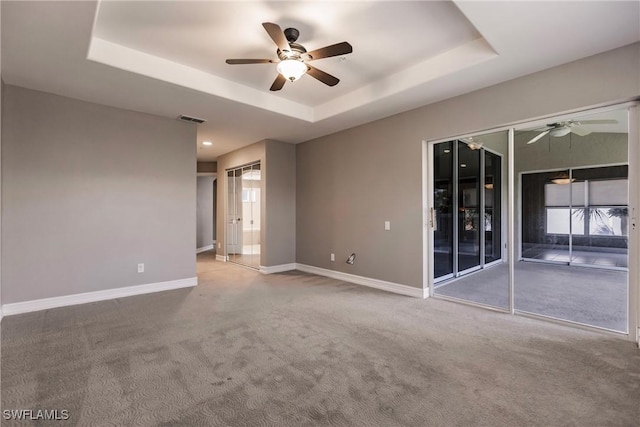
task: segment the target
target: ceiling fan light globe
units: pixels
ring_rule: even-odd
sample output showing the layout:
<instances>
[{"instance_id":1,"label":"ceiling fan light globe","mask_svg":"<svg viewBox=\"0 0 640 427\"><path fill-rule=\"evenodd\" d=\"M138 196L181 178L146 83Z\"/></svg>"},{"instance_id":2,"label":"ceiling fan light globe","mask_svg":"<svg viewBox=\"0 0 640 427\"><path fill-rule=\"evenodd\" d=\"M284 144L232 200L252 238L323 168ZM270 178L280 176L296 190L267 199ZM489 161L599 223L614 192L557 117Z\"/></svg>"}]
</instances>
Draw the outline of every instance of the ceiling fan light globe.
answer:
<instances>
[{"instance_id":1,"label":"ceiling fan light globe","mask_svg":"<svg viewBox=\"0 0 640 427\"><path fill-rule=\"evenodd\" d=\"M288 80L292 82L297 80L301 77L306 73L308 69L306 65L303 61L292 59L288 59L282 61L278 63L277 67L277 71Z\"/></svg>"},{"instance_id":2,"label":"ceiling fan light globe","mask_svg":"<svg viewBox=\"0 0 640 427\"><path fill-rule=\"evenodd\" d=\"M550 131L550 135L554 137L561 137L566 135L570 133L571 132L571 128L567 126L556 128L555 128Z\"/></svg>"}]
</instances>

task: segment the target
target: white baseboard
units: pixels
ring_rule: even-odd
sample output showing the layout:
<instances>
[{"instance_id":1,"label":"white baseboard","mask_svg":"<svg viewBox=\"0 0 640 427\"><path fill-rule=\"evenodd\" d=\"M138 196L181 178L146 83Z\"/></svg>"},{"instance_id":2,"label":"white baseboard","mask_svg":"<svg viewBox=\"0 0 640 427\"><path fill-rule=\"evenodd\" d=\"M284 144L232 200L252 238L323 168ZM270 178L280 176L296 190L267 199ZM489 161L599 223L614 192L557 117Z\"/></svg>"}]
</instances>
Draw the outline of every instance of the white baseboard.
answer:
<instances>
[{"instance_id":1,"label":"white baseboard","mask_svg":"<svg viewBox=\"0 0 640 427\"><path fill-rule=\"evenodd\" d=\"M222 255L216 254L216 261L227 262L228 260L227 256L226 255Z\"/></svg>"},{"instance_id":2,"label":"white baseboard","mask_svg":"<svg viewBox=\"0 0 640 427\"><path fill-rule=\"evenodd\" d=\"M1 322L4 315L3 316L3 311L1 305L0 308L0 322Z\"/></svg>"},{"instance_id":3,"label":"white baseboard","mask_svg":"<svg viewBox=\"0 0 640 427\"><path fill-rule=\"evenodd\" d=\"M197 277L183 279L119 288L49 298L6 304L2 305L2 312L6 315L12 315L43 310L54 308L107 300L157 292L182 288L197 286L198 281Z\"/></svg>"},{"instance_id":4,"label":"white baseboard","mask_svg":"<svg viewBox=\"0 0 640 427\"><path fill-rule=\"evenodd\" d=\"M207 251L214 249L215 246L213 244L211 245L210 245L202 247L196 249L196 253L199 253Z\"/></svg>"},{"instance_id":5,"label":"white baseboard","mask_svg":"<svg viewBox=\"0 0 640 427\"><path fill-rule=\"evenodd\" d=\"M426 298L428 295L428 289L423 289L386 281L341 272L302 264L296 264L296 269L302 271L344 281L374 288L408 296L420 298Z\"/></svg>"},{"instance_id":6,"label":"white baseboard","mask_svg":"<svg viewBox=\"0 0 640 427\"><path fill-rule=\"evenodd\" d=\"M272 266L261 266L259 267L259 271L264 274L270 274L283 272L287 271L296 270L297 268L297 264L293 263L289 263L291 264L284 264Z\"/></svg>"}]
</instances>

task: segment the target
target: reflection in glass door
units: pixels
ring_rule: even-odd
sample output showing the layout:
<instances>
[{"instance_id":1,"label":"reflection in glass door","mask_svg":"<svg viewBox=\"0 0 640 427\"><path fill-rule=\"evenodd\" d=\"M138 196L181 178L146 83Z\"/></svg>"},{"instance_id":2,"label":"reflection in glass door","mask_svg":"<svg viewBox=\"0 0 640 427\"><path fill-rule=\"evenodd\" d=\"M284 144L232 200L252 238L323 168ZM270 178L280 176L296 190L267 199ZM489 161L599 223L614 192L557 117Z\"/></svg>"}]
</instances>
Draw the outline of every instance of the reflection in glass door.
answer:
<instances>
[{"instance_id":1,"label":"reflection in glass door","mask_svg":"<svg viewBox=\"0 0 640 427\"><path fill-rule=\"evenodd\" d=\"M522 218L523 233L522 248L522 258L528 261L533 261L616 269L627 269L628 247L627 243L628 229L628 165L572 168L553 172L544 172L522 173L522 212L530 213Z\"/></svg>"},{"instance_id":2,"label":"reflection in glass door","mask_svg":"<svg viewBox=\"0 0 640 427\"><path fill-rule=\"evenodd\" d=\"M502 163L500 156L467 141L459 140L434 144L433 186L434 196L433 216L434 250L434 281L440 282L481 269L488 264L502 259L501 188Z\"/></svg>"},{"instance_id":3,"label":"reflection in glass door","mask_svg":"<svg viewBox=\"0 0 640 427\"><path fill-rule=\"evenodd\" d=\"M485 150L484 163L484 184L481 189L484 194L484 234L485 238L484 253L484 263L487 264L502 259L502 206L500 194L502 187L501 170L502 164L500 156Z\"/></svg>"},{"instance_id":4,"label":"reflection in glass door","mask_svg":"<svg viewBox=\"0 0 640 427\"><path fill-rule=\"evenodd\" d=\"M261 171L259 162L245 167L227 170L227 255L229 261L259 269L260 263L261 243L260 238L261 209Z\"/></svg>"},{"instance_id":5,"label":"reflection in glass door","mask_svg":"<svg viewBox=\"0 0 640 427\"><path fill-rule=\"evenodd\" d=\"M458 273L470 272L479 269L481 264L480 255L481 250L480 235L482 225L480 219L481 208L480 191L480 183L481 179L480 160L484 150L478 150L461 141L458 141L457 160L457 179L458 187L457 196L458 202L457 211L458 221L457 225L458 243L457 253L458 261Z\"/></svg>"},{"instance_id":6,"label":"reflection in glass door","mask_svg":"<svg viewBox=\"0 0 640 427\"><path fill-rule=\"evenodd\" d=\"M454 180L453 171L454 157L453 142L449 141L434 146L434 205L433 209L434 225L434 277L441 280L452 277L454 270L454 214L456 210L454 204Z\"/></svg>"},{"instance_id":7,"label":"reflection in glass door","mask_svg":"<svg viewBox=\"0 0 640 427\"><path fill-rule=\"evenodd\" d=\"M520 197L521 257L514 267L514 308L518 312L548 317L624 333L629 331L629 188L629 154L628 115L625 109L551 122L563 132L540 128L524 129L516 133L514 140L516 168L521 175Z\"/></svg>"}]
</instances>

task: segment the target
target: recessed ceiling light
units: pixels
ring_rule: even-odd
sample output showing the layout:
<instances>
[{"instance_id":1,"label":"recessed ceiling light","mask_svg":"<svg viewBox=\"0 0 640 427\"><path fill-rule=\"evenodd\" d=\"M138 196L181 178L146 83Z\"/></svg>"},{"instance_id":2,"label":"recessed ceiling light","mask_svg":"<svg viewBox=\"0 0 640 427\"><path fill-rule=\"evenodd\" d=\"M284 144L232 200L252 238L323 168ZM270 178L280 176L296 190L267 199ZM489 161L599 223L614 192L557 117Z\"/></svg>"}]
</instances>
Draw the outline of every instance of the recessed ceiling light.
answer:
<instances>
[{"instance_id":1,"label":"recessed ceiling light","mask_svg":"<svg viewBox=\"0 0 640 427\"><path fill-rule=\"evenodd\" d=\"M446 149L445 148L444 153L450 153L450 149Z\"/></svg>"},{"instance_id":2,"label":"recessed ceiling light","mask_svg":"<svg viewBox=\"0 0 640 427\"><path fill-rule=\"evenodd\" d=\"M467 165L463 163L461 164L460 165L461 168L466 168L467 166Z\"/></svg>"},{"instance_id":3,"label":"recessed ceiling light","mask_svg":"<svg viewBox=\"0 0 640 427\"><path fill-rule=\"evenodd\" d=\"M211 146L214 144L210 141L204 141L203 140L202 145L207 146Z\"/></svg>"}]
</instances>

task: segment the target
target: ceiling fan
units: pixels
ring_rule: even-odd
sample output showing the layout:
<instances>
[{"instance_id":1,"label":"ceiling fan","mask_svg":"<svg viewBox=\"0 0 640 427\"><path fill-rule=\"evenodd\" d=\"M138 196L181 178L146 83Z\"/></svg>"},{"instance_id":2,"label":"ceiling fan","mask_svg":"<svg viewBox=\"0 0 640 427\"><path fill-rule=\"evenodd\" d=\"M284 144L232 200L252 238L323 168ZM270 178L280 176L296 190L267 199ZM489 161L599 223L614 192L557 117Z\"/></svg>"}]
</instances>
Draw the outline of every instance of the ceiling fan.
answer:
<instances>
[{"instance_id":1,"label":"ceiling fan","mask_svg":"<svg viewBox=\"0 0 640 427\"><path fill-rule=\"evenodd\" d=\"M352 46L347 42L343 42L313 50L309 52L300 44L296 43L300 32L294 28L287 28L283 32L278 24L266 22L262 25L277 46L276 53L279 59L275 60L269 59L227 59L225 63L233 65L269 63L277 63L278 75L269 90L274 91L281 90L287 80L292 82L302 77L305 73L329 86L334 86L340 82L338 78L308 64L310 61L347 54L353 51Z\"/></svg>"},{"instance_id":2,"label":"ceiling fan","mask_svg":"<svg viewBox=\"0 0 640 427\"><path fill-rule=\"evenodd\" d=\"M528 144L532 144L536 142L546 135L549 134L554 137L561 137L571 133L573 133L579 136L584 136L590 134L592 130L582 127L585 125L608 124L617 124L618 120L608 119L601 120L590 120L580 121L568 120L549 124L544 128L536 130L542 132L526 143Z\"/></svg>"}]
</instances>

